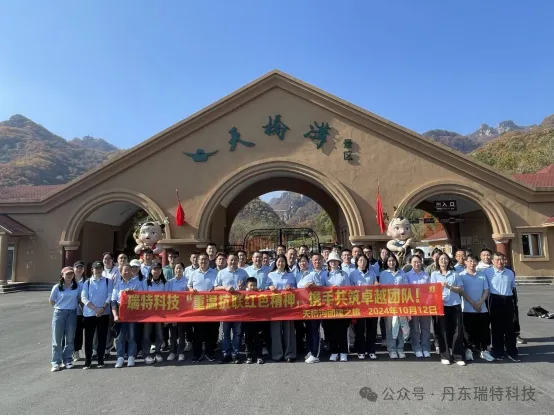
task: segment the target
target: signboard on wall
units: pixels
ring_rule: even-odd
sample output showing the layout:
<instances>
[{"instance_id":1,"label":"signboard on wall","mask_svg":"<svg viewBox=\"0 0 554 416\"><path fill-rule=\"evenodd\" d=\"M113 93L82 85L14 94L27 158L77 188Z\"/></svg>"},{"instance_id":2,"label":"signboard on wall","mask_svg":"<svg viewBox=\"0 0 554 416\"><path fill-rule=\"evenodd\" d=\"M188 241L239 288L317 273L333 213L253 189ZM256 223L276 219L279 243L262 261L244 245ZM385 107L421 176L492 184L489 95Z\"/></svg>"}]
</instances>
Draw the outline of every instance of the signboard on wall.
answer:
<instances>
[{"instance_id":1,"label":"signboard on wall","mask_svg":"<svg viewBox=\"0 0 554 416\"><path fill-rule=\"evenodd\" d=\"M451 200L447 201L434 201L434 207L435 212L442 212L457 211L457 202L454 200Z\"/></svg>"}]
</instances>

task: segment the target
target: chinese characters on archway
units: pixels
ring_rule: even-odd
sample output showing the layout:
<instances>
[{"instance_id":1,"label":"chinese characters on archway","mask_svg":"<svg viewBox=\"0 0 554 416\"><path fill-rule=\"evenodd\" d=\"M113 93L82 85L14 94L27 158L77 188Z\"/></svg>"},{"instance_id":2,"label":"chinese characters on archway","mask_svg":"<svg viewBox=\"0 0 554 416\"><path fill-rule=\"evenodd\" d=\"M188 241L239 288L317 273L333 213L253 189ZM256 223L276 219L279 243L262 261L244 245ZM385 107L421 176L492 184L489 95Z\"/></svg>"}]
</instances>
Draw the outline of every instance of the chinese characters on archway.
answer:
<instances>
[{"instance_id":1,"label":"chinese characters on archway","mask_svg":"<svg viewBox=\"0 0 554 416\"><path fill-rule=\"evenodd\" d=\"M332 129L328 122L323 122L314 121L303 135L303 137L311 140L316 145L316 149L321 149L327 141ZM284 141L287 133L292 130L283 122L281 114L277 114L273 116L268 116L267 124L260 127L267 136L276 136L280 141ZM228 141L230 153L235 151L239 145L247 147L254 147L256 143L250 138L243 138L237 127L232 127L228 132L230 136ZM195 162L207 162L208 158L218 152L218 149L207 152L203 149L197 149L195 153L182 152L188 156ZM345 149L349 149L353 146L351 139L345 139L344 142ZM348 159L345 151L345 160L352 160L351 155L353 151L350 150Z\"/></svg>"},{"instance_id":2,"label":"chinese characters on archway","mask_svg":"<svg viewBox=\"0 0 554 416\"><path fill-rule=\"evenodd\" d=\"M168 322L204 320L211 321L239 320L247 321L343 318L386 316L412 316L439 315L443 313L442 292L439 284L366 287L360 287L300 289L283 291L237 292L214 291L210 292L181 292L165 293L133 292L123 293L120 314L123 320L141 322Z\"/></svg>"}]
</instances>

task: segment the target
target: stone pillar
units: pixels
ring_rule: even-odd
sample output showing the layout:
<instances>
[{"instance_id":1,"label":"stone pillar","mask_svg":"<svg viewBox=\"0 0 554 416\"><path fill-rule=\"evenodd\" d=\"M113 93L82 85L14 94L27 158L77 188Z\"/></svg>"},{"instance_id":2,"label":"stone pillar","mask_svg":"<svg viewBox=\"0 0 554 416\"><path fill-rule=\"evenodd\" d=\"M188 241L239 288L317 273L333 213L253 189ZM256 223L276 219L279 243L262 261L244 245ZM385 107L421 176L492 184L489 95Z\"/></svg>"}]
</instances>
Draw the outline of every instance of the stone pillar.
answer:
<instances>
[{"instance_id":1,"label":"stone pillar","mask_svg":"<svg viewBox=\"0 0 554 416\"><path fill-rule=\"evenodd\" d=\"M9 234L0 234L0 285L7 284L8 276L7 277L8 267L8 244Z\"/></svg>"},{"instance_id":2,"label":"stone pillar","mask_svg":"<svg viewBox=\"0 0 554 416\"><path fill-rule=\"evenodd\" d=\"M63 265L64 267L68 266L72 266L77 260L77 251L80 245L80 242L75 242L65 241L60 243L63 249Z\"/></svg>"},{"instance_id":3,"label":"stone pillar","mask_svg":"<svg viewBox=\"0 0 554 416\"><path fill-rule=\"evenodd\" d=\"M496 251L501 253L505 255L508 260L508 261L511 265L511 257L509 251L509 239L502 239L498 240L494 240L496 247Z\"/></svg>"}]
</instances>

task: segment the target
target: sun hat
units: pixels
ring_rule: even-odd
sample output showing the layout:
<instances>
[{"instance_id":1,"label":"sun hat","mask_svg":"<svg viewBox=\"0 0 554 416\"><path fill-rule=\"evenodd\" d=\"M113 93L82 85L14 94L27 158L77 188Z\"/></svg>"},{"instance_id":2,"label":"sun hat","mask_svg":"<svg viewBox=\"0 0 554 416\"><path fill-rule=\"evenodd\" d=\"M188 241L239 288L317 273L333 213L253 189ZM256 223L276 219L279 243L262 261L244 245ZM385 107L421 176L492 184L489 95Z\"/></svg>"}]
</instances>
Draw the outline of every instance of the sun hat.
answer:
<instances>
[{"instance_id":1,"label":"sun hat","mask_svg":"<svg viewBox=\"0 0 554 416\"><path fill-rule=\"evenodd\" d=\"M130 264L131 267L140 267L141 265L140 261L136 259L132 259L134 260L131 260L129 264Z\"/></svg>"},{"instance_id":2,"label":"sun hat","mask_svg":"<svg viewBox=\"0 0 554 416\"><path fill-rule=\"evenodd\" d=\"M331 261L338 261L340 264L342 261L342 260L338 254L334 252L331 252L328 257L327 262L328 264Z\"/></svg>"},{"instance_id":3,"label":"sun hat","mask_svg":"<svg viewBox=\"0 0 554 416\"><path fill-rule=\"evenodd\" d=\"M70 272L74 273L74 271L73 267L69 266L62 268L61 273L62 275L68 272Z\"/></svg>"}]
</instances>

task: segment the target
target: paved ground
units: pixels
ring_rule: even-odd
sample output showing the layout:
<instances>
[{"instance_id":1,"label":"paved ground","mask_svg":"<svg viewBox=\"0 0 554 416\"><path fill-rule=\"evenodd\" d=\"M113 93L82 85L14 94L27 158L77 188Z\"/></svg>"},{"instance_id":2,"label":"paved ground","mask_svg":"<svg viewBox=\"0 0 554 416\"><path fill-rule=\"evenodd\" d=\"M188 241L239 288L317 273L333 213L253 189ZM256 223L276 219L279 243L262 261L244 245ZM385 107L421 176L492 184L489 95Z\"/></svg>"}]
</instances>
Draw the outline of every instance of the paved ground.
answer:
<instances>
[{"instance_id":1,"label":"paved ground","mask_svg":"<svg viewBox=\"0 0 554 416\"><path fill-rule=\"evenodd\" d=\"M411 353L405 362L392 362L381 353L379 362L359 362L351 355L349 363L291 364L270 362L264 365L223 365L204 363L193 365L188 360L184 365L166 364L147 367L141 363L135 368L116 369L112 366L85 372L79 367L55 373L50 372L50 331L51 309L47 302L47 292L34 292L0 295L0 391L0 413L124 414L247 413L309 414L314 413L454 413L477 414L485 413L538 414L554 412L554 320L543 320L525 316L529 307L539 304L554 312L554 287L520 287L522 333L530 342L520 348L523 363L496 363L476 362L465 367L441 365L435 355L431 362L416 361ZM377 394L376 402L360 397L360 390L365 387ZM480 396L487 401L478 401L474 389L487 388L487 394ZM518 390L509 401L507 397L507 387ZM502 389L502 396L491 395L490 388ZM413 394L423 391L423 396Z\"/></svg>"}]
</instances>

